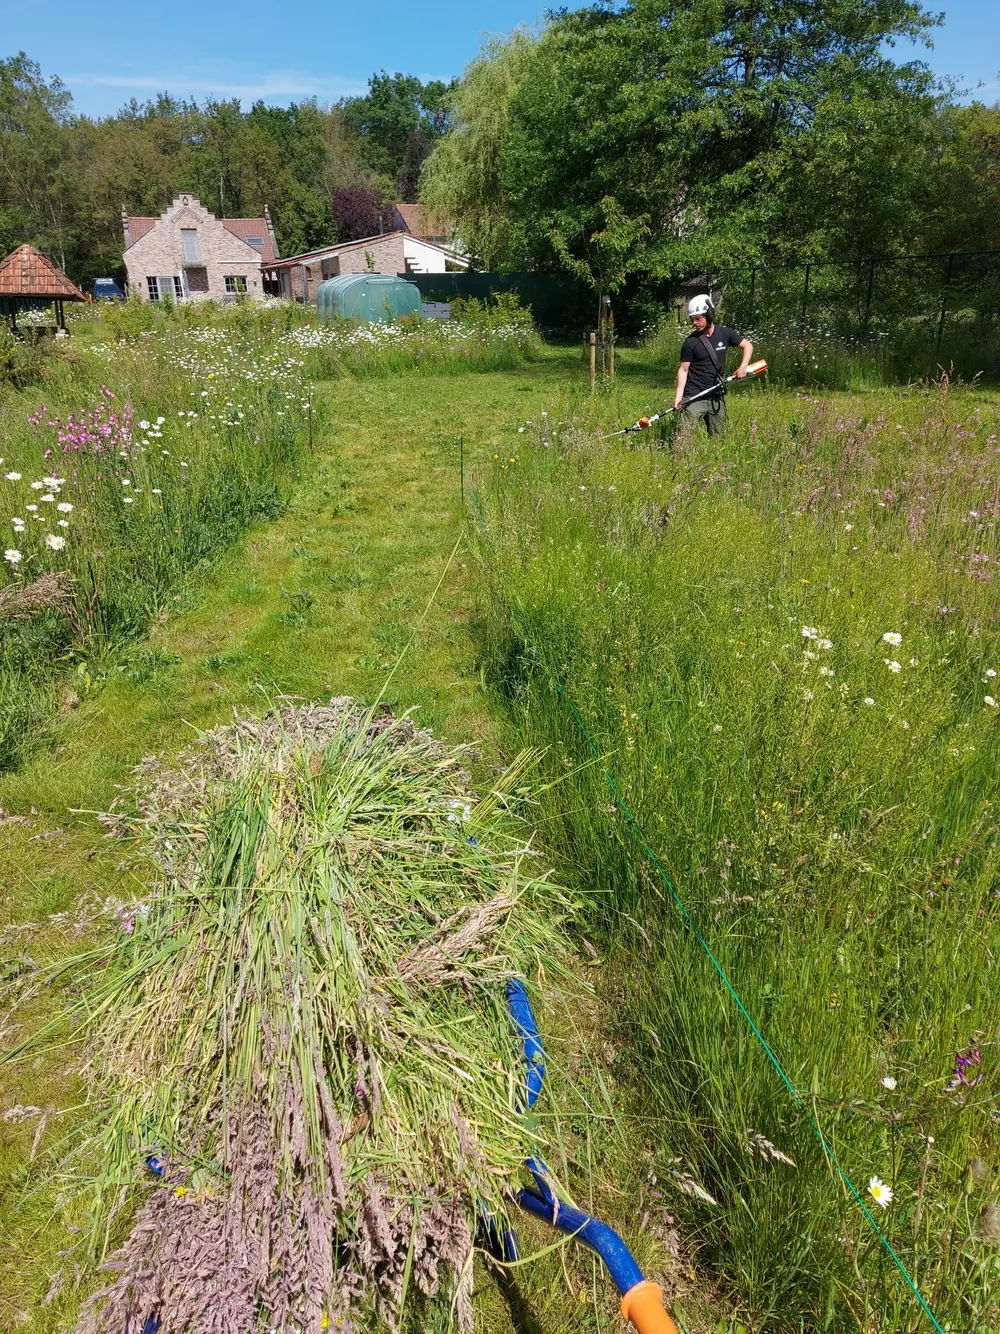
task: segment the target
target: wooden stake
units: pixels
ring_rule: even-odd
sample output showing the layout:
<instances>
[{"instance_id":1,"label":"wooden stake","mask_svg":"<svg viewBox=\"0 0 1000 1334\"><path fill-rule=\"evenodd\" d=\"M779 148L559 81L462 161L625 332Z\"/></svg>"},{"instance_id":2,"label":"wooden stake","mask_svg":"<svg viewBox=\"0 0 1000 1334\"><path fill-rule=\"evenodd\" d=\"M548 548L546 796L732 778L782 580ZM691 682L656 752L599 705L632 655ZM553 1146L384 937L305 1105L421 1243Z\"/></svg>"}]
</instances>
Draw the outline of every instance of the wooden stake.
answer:
<instances>
[{"instance_id":1,"label":"wooden stake","mask_svg":"<svg viewBox=\"0 0 1000 1334\"><path fill-rule=\"evenodd\" d=\"M596 365L596 347L597 337L596 332L591 332L589 338L589 365L590 391L593 395L595 391Z\"/></svg>"}]
</instances>

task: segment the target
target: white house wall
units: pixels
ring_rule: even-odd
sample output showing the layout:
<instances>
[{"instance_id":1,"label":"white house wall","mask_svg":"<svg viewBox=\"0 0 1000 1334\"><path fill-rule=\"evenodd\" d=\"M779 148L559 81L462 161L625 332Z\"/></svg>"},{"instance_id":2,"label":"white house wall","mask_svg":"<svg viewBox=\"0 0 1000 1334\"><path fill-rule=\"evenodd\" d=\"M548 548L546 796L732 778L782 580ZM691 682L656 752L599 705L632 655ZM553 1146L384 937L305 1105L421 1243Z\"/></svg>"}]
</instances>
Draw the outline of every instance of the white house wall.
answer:
<instances>
[{"instance_id":1,"label":"white house wall","mask_svg":"<svg viewBox=\"0 0 1000 1334\"><path fill-rule=\"evenodd\" d=\"M416 273L445 273L448 259L466 268L468 262L436 245L427 244L408 234L403 235L403 249L407 270Z\"/></svg>"}]
</instances>

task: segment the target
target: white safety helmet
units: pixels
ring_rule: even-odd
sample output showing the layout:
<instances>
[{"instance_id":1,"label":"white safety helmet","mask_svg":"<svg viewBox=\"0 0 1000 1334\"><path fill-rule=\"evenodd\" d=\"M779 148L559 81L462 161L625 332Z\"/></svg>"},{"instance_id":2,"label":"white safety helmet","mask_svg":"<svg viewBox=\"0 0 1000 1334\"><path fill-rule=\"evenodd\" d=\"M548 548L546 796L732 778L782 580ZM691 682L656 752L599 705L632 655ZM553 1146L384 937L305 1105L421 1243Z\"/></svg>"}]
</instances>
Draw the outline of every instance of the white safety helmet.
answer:
<instances>
[{"instance_id":1,"label":"white safety helmet","mask_svg":"<svg viewBox=\"0 0 1000 1334\"><path fill-rule=\"evenodd\" d=\"M691 299L688 305L687 312L689 318L704 315L711 318L714 314L714 304L710 295L706 294L700 294Z\"/></svg>"}]
</instances>

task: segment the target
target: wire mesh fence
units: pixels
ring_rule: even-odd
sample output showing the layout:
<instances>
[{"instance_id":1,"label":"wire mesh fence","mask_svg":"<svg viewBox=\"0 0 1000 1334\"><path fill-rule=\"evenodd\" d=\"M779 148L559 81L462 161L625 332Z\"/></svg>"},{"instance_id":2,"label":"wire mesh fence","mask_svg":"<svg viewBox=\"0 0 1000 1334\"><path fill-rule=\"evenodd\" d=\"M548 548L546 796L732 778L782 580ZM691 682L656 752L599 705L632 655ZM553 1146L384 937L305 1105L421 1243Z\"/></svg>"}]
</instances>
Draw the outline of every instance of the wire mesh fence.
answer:
<instances>
[{"instance_id":1,"label":"wire mesh fence","mask_svg":"<svg viewBox=\"0 0 1000 1334\"><path fill-rule=\"evenodd\" d=\"M805 333L818 327L828 328L842 337L866 339L908 329L938 349L953 334L993 341L1000 332L1000 250L871 257L848 263L828 261L788 266L734 266L708 274L711 287L720 293L727 320L748 327L766 324L790 334Z\"/></svg>"}]
</instances>

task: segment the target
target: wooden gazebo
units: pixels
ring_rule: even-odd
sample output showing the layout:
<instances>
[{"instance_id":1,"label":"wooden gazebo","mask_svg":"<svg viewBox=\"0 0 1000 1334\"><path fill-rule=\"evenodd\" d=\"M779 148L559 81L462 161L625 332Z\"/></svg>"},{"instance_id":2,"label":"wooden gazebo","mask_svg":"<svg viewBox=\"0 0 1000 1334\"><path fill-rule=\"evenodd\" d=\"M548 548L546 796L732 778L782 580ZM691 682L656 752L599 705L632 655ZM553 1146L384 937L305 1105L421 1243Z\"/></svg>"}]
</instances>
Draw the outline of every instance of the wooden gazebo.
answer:
<instances>
[{"instance_id":1,"label":"wooden gazebo","mask_svg":"<svg viewBox=\"0 0 1000 1334\"><path fill-rule=\"evenodd\" d=\"M12 331L16 331L17 312L27 307L33 308L40 301L49 301L54 307L57 327L65 330L64 301L86 301L84 293L48 258L30 245L24 243L0 263L0 315L8 320Z\"/></svg>"}]
</instances>

